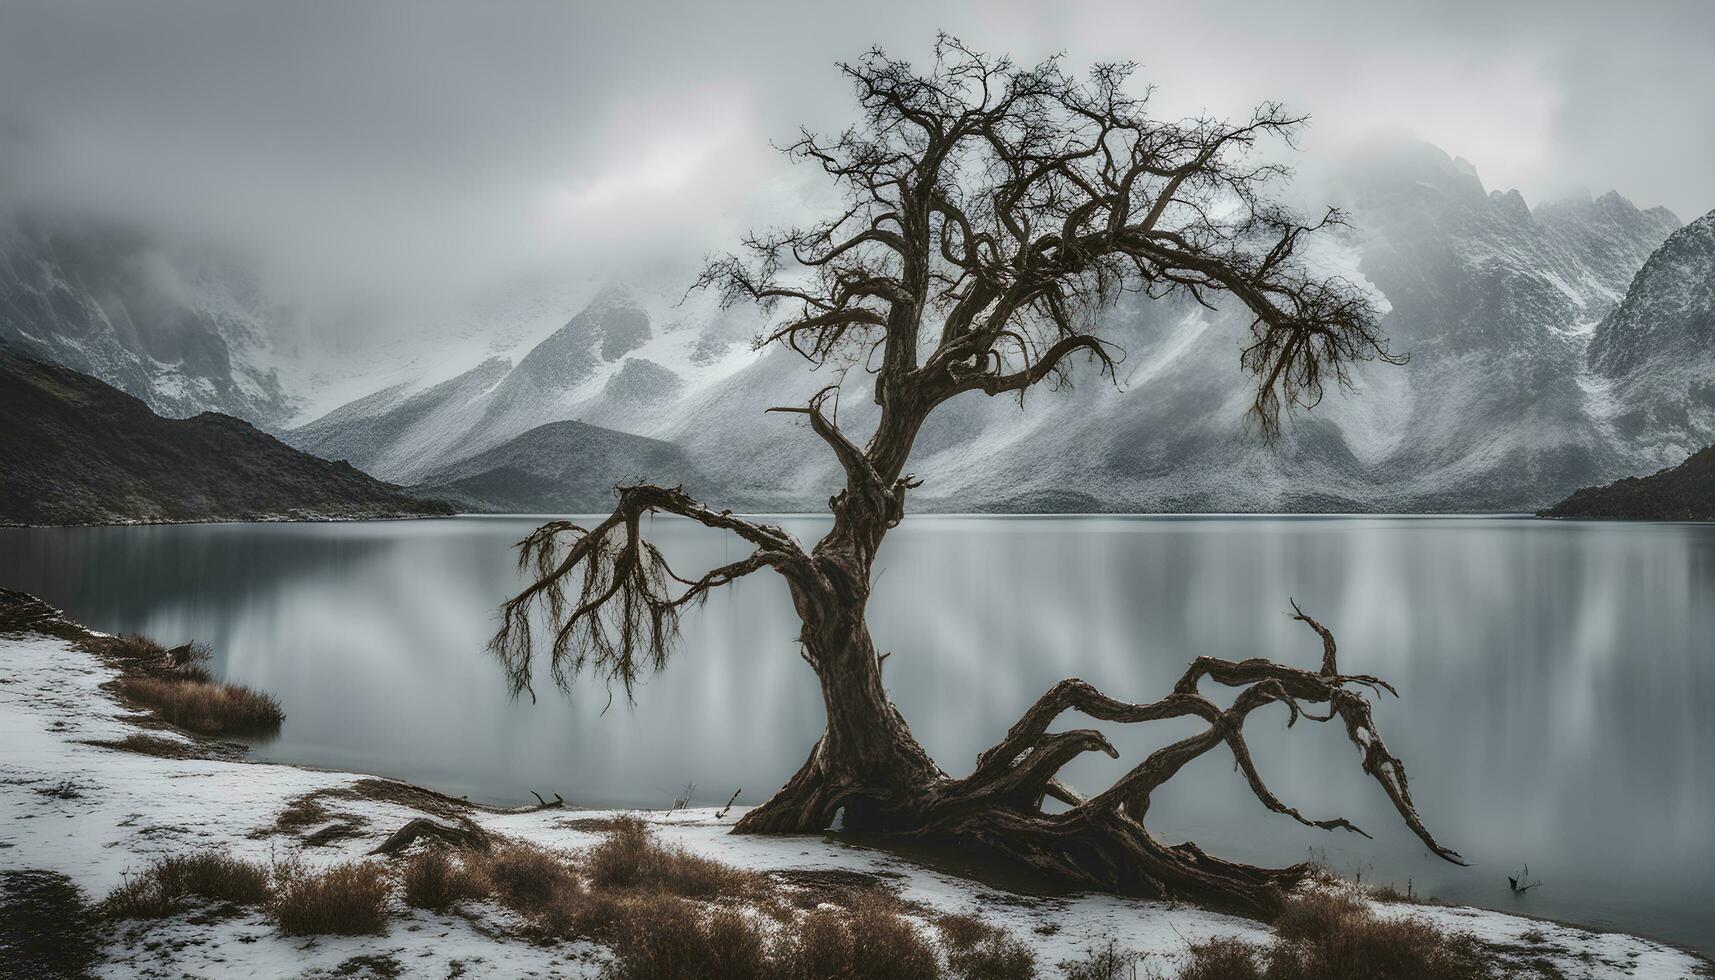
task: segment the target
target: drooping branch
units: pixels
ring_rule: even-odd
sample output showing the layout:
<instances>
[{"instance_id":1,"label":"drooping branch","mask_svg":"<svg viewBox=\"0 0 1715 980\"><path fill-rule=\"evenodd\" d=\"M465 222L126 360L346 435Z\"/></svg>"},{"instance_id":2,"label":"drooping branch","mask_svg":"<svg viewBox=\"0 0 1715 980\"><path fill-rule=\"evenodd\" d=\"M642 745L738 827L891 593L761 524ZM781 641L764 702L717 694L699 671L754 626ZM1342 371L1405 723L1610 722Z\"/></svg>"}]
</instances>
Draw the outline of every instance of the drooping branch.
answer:
<instances>
[{"instance_id":1,"label":"drooping branch","mask_svg":"<svg viewBox=\"0 0 1715 980\"><path fill-rule=\"evenodd\" d=\"M1344 818L1313 819L1281 801L1261 779L1243 734L1244 720L1256 709L1276 702L1287 706L1289 727L1302 718L1322 723L1339 717L1350 740L1360 751L1363 771L1380 785L1406 824L1434 854L1452 863L1465 864L1461 855L1437 842L1421 819L1412 800L1403 763L1388 750L1373 720L1370 702L1350 685L1395 693L1388 684L1372 676L1340 674L1333 632L1293 604L1294 619L1308 625L1323 641L1321 669L1312 672L1259 658L1237 662L1205 657L1195 658L1169 695L1154 703L1132 704L1112 699L1082 680L1069 679L1054 686L1032 705L1001 741L980 755L974 773L963 782L962 791L983 796L1001 792L1013 797L1038 799L1051 790L1050 782L1061 767L1086 750L1115 754L1107 740L1094 732L1075 731L1050 734L1047 729L1064 712L1075 709L1097 720L1126 723L1195 716L1209 723L1207 729L1156 751L1099 795L1074 804L1068 814L1079 816L1095 811L1118 811L1141 823L1147 812L1151 794L1197 757L1225 743L1253 794L1270 810L1312 827L1368 834ZM1230 707L1223 709L1197 691L1203 678L1240 690ZM1309 703L1327 706L1325 715L1304 710Z\"/></svg>"},{"instance_id":2,"label":"drooping branch","mask_svg":"<svg viewBox=\"0 0 1715 980\"><path fill-rule=\"evenodd\" d=\"M542 614L552 638L548 664L556 684L565 690L576 675L587 670L609 683L620 682L629 698L639 677L665 667L677 635L681 609L704 600L711 590L763 568L773 568L789 576L813 575L808 556L795 539L778 527L746 521L725 511L714 512L678 489L638 483L615 488L619 504L611 516L589 529L565 520L546 523L518 544L520 568L532 571L532 584L502 606L500 626L489 647L505 668L514 694L533 691L535 615ZM651 513L671 514L734 533L756 547L750 555L693 579L680 577L641 532L641 517Z\"/></svg>"}]
</instances>

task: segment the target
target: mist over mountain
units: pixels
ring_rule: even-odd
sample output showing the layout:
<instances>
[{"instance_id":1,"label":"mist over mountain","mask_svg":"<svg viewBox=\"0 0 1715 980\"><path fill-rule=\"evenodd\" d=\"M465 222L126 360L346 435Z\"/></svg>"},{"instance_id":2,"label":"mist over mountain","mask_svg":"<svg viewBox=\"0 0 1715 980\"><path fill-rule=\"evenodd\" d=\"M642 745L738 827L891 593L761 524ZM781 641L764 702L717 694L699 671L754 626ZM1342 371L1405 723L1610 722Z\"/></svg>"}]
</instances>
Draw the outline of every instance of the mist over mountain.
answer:
<instances>
[{"instance_id":1,"label":"mist over mountain","mask_svg":"<svg viewBox=\"0 0 1715 980\"><path fill-rule=\"evenodd\" d=\"M1316 410L1293 415L1279 440L1265 443L1243 423L1248 397L1237 361L1247 319L1230 310L1130 297L1100 314L1126 354L1115 383L1075 369L1073 391L1032 391L1025 404L969 392L930 418L916 444L911 467L925 481L913 509L1031 511L1534 510L1587 485L1654 471L1711 440L1710 305L1715 233L1708 217L1684 228L1663 208L1640 209L1618 193L1576 194L1530 208L1517 192L1488 191L1471 165L1424 143L1376 143L1343 161L1324 182L1353 225L1310 255L1317 272L1347 277L1372 291L1404 366L1364 365L1353 392L1332 391ZM569 272L562 281L514 289L482 311L453 311L382 348L336 353L305 346L236 260L190 273L136 236L71 238L18 225L8 231L0 285L0 335L133 392L165 415L225 411L277 430L294 446L403 484L481 486L460 499L473 508L551 510L589 499L584 479L575 491L553 491L552 452L595 453L585 476L673 479L680 471L719 491L722 506L819 510L839 476L819 439L790 417L765 413L842 380L839 424L860 436L876 414L861 364L839 376L814 371L790 350L749 348L764 319L753 310L720 310L708 294L685 295L686 274L649 272L603 286ZM583 429L541 430L571 420Z\"/></svg>"},{"instance_id":2,"label":"mist over mountain","mask_svg":"<svg viewBox=\"0 0 1715 980\"><path fill-rule=\"evenodd\" d=\"M252 268L215 254L187 254L173 250L139 228L93 222L19 216L0 224L0 340L109 382L167 416L183 416L214 410L267 425L283 421L293 409L293 398L283 389L278 372L264 365L278 316L262 296Z\"/></svg>"},{"instance_id":3,"label":"mist over mountain","mask_svg":"<svg viewBox=\"0 0 1715 980\"><path fill-rule=\"evenodd\" d=\"M929 419L917 443L911 467L926 483L913 499L917 509L1190 511L1535 509L1587 484L1654 469L1657 457L1622 418L1633 403L1589 365L1592 337L1679 220L1661 208L1641 210L1617 194L1581 195L1529 209L1517 193L1488 192L1471 166L1425 144L1393 144L1351 161L1340 180L1355 228L1314 257L1321 268L1369 284L1387 311L1382 327L1412 359L1405 367L1366 365L1353 392L1333 392L1317 410L1296 415L1279 441L1266 444L1243 425L1247 396L1236 362L1245 320L1184 301L1128 300L1102 315L1126 354L1116 386L1085 370L1074 376L1076 392L1032 392L1025 406L975 393L960 396ZM499 444L524 423L571 418L678 444L740 506L815 509L839 480L835 465L809 431L765 409L800 403L831 380L785 349L749 353L708 307L676 306L664 295L640 300L641 290L605 293L495 384L478 368L463 382L430 389L396 413L373 419L359 402L288 436L312 451L331 452L330 430L386 477L414 481L430 464ZM849 432L866 433L876 413L860 368L845 376L838 419ZM610 317L660 319L645 348L603 355ZM713 336L730 338L724 357L698 362L692 348ZM450 450L441 435L451 427L464 433ZM536 362L551 358L561 372L547 376Z\"/></svg>"}]
</instances>

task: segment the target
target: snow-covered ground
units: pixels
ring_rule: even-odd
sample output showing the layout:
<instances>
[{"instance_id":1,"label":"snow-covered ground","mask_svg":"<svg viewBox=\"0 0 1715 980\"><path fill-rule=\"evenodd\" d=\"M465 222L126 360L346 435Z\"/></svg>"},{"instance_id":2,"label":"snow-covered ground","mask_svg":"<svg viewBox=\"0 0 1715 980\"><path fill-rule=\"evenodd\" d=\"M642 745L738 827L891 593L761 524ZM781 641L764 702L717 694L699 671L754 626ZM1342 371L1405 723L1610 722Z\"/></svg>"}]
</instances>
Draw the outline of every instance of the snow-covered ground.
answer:
<instances>
[{"instance_id":1,"label":"snow-covered ground","mask_svg":"<svg viewBox=\"0 0 1715 980\"><path fill-rule=\"evenodd\" d=\"M352 787L366 776L269 764L142 755L85 744L139 733L136 717L102 688L115 670L73 643L37 634L0 635L0 870L43 869L63 873L95 899L158 856L214 848L235 856L265 861L296 858L313 867L359 858L419 812L410 806L368 798L324 797L329 821L360 818L357 835L319 848L270 832L280 811L306 793ZM509 913L493 905L441 916L401 907L383 937L284 937L257 911L214 921L188 914L149 926L146 941L117 941L104 950L97 974L115 977L315 976L356 970L363 957L388 957L409 976L597 976L606 956L587 942L537 946L519 938ZM1266 942L1270 931L1261 924L1187 906L1098 896L1026 898L934 872L887 854L826 839L739 837L726 832L742 811L691 810L647 815L662 839L727 863L763 870L835 869L881 875L898 884L902 897L937 912L974 911L1034 947L1047 976L1059 976L1057 966L1113 939L1168 976L1188 944L1222 934ZM1471 909L1378 904L1380 914L1423 916L1531 960L1546 960L1568 978L1673 978L1705 976L1706 962L1649 941ZM593 844L599 811L542 810L525 813L471 812L488 832L571 850ZM150 735L190 743L187 737L151 728Z\"/></svg>"}]
</instances>

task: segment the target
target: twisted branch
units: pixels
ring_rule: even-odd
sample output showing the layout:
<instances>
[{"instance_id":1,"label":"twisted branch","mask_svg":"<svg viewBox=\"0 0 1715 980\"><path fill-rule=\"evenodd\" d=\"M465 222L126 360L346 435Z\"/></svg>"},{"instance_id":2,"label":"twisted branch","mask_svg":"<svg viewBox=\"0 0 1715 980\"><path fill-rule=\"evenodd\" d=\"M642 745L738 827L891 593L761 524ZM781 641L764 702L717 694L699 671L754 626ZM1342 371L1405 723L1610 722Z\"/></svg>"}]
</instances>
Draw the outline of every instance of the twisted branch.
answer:
<instances>
[{"instance_id":1,"label":"twisted branch","mask_svg":"<svg viewBox=\"0 0 1715 980\"><path fill-rule=\"evenodd\" d=\"M1225 743L1253 794L1268 809L1311 827L1370 835L1344 818L1313 819L1281 801L1266 785L1256 767L1242 732L1245 719L1256 709L1276 702L1287 706L1289 728L1301 718L1323 723L1339 717L1351 742L1360 750L1362 770L1380 785L1406 824L1434 854L1457 865L1466 863L1458 853L1438 843L1422 821L1411 798L1404 764L1388 750L1374 723L1369 700L1349 684L1397 695L1392 687L1373 676L1340 674L1333 632L1293 603L1294 619L1308 625L1324 642L1321 669L1313 672L1258 658L1235 662L1201 656L1193 661L1167 697L1143 705L1111 699L1083 680L1069 679L1055 685L1033 704L1000 742L979 756L974 773L960 784L962 791L976 795L1039 799L1046 794L1065 799L1072 807L1065 819L1076 819L1096 811L1119 811L1141 823L1148 810L1151 794L1190 761ZM1075 709L1097 720L1130 723L1196 715L1209 723L1205 730L1157 750L1100 794L1087 800L1067 799L1054 774L1084 751L1102 751L1117 757L1111 745L1099 733L1083 730L1049 734L1046 730L1063 712ZM1197 691L1203 678L1241 690L1230 707L1223 709ZM1326 704L1326 714L1306 712L1304 704Z\"/></svg>"}]
</instances>

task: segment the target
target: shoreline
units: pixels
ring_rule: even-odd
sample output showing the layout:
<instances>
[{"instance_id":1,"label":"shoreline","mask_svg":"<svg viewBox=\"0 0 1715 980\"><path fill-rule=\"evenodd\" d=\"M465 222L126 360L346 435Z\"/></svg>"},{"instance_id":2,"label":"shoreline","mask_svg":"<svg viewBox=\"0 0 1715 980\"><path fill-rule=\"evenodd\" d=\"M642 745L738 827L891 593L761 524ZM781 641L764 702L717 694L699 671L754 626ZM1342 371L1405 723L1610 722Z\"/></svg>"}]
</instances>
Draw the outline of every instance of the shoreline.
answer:
<instances>
[{"instance_id":1,"label":"shoreline","mask_svg":"<svg viewBox=\"0 0 1715 980\"><path fill-rule=\"evenodd\" d=\"M0 871L31 869L63 873L95 900L153 857L211 847L260 860L286 856L316 866L358 859L410 819L458 814L493 834L551 848L582 849L601 839L595 828L623 811L533 807L511 810L459 800L428 789L356 773L217 756L214 739L168 729L121 704L107 689L118 668L76 644L91 633L40 602L28 618L0 616L0 630L23 626L31 632L0 633L0 741L9 746L0 768ZM718 817L712 808L639 813L665 842L745 869L786 879L854 875L885 881L914 903L942 914L975 911L1032 945L1043 967L1052 967L1111 937L1144 955L1144 963L1171 968L1191 942L1223 937L1266 942L1271 930L1262 923L1188 906L1097 895L1041 896L1004 892L996 886L940 873L894 853L835 838L759 838L728 833L742 807ZM160 926L186 945L156 944L159 962L138 963L145 954L119 941L106 947L98 972L128 976L153 970L212 976L243 962L259 970L289 955L295 971L314 965L327 969L379 949L412 948L421 932L443 932L444 956L426 946L409 954L446 964L481 961L486 971L594 976L602 955L582 942L543 947L524 940L503 910L481 909L433 921L409 910L382 936L318 940L311 954L275 933L255 914L201 926L181 916ZM1663 942L1494 911L1450 906L1374 903L1377 916L1412 916L1476 936L1486 947L1553 964L1567 978L1622 976L1651 980L1715 975L1709 959ZM144 732L207 749L208 758L164 758L86 744ZM280 813L308 799L324 801L332 812L294 834L278 831ZM315 846L316 827L342 829ZM57 783L71 787L66 799L44 794Z\"/></svg>"},{"instance_id":2,"label":"shoreline","mask_svg":"<svg viewBox=\"0 0 1715 980\"><path fill-rule=\"evenodd\" d=\"M1689 526L1715 526L1715 520L1674 520L1616 517L1557 516L1521 511L1459 511L1437 512L1412 511L1188 512L1107 512L929 511L906 514L904 522L934 519L982 520L1121 520L1194 521L1205 520L1437 520L1460 519L1483 520L1524 520L1564 524L1603 524ZM586 517L603 518L609 514L592 512L539 513L476 512L390 514L386 515L297 517L280 515L224 518L140 520L61 524L0 523L0 529L72 529L254 524L340 524L374 522L436 521L455 519L513 519L546 520ZM826 511L732 511L736 515L752 518L783 519L827 519ZM657 520L684 520L670 515L657 515Z\"/></svg>"}]
</instances>

